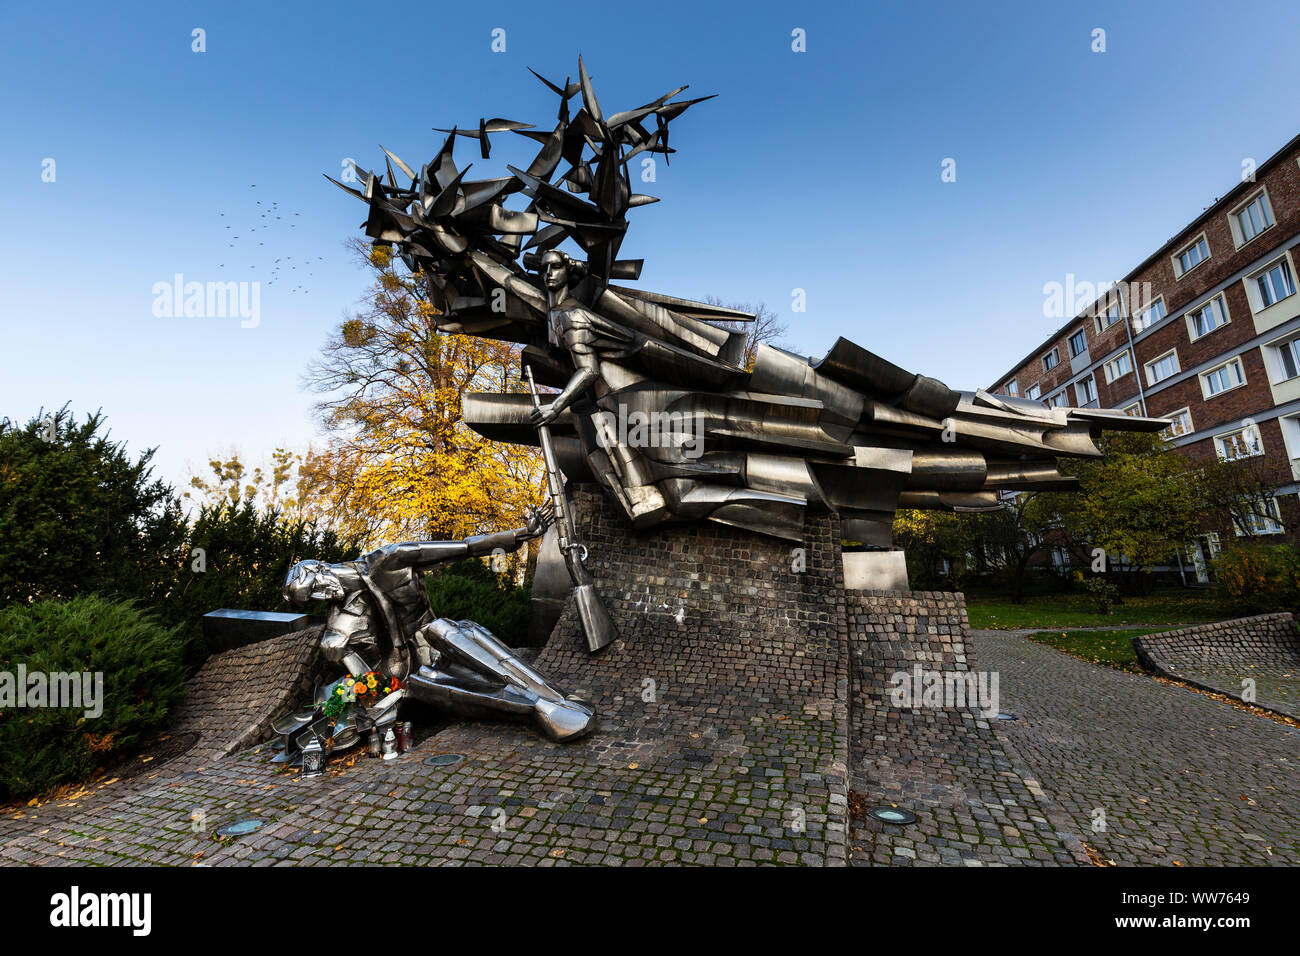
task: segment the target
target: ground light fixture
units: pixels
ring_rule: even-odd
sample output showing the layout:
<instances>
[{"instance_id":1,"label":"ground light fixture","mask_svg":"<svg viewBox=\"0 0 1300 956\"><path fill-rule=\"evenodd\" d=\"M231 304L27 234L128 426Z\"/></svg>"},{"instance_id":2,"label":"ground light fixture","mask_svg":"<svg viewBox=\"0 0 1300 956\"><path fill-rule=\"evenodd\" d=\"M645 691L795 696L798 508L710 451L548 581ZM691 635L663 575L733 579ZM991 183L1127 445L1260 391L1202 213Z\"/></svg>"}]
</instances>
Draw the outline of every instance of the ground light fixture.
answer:
<instances>
[{"instance_id":1,"label":"ground light fixture","mask_svg":"<svg viewBox=\"0 0 1300 956\"><path fill-rule=\"evenodd\" d=\"M902 808L890 806L876 806L869 809L868 814L873 818L883 823L905 826L915 823L918 819L915 814Z\"/></svg>"},{"instance_id":2,"label":"ground light fixture","mask_svg":"<svg viewBox=\"0 0 1300 956\"><path fill-rule=\"evenodd\" d=\"M424 761L425 765L437 767L444 767L451 766L465 759L463 754L455 753L442 753L431 756Z\"/></svg>"},{"instance_id":3,"label":"ground light fixture","mask_svg":"<svg viewBox=\"0 0 1300 956\"><path fill-rule=\"evenodd\" d=\"M229 836L233 837L245 835L254 832L264 826L264 821L257 819L243 819L227 825L220 828L216 831L219 836L225 837Z\"/></svg>"}]
</instances>

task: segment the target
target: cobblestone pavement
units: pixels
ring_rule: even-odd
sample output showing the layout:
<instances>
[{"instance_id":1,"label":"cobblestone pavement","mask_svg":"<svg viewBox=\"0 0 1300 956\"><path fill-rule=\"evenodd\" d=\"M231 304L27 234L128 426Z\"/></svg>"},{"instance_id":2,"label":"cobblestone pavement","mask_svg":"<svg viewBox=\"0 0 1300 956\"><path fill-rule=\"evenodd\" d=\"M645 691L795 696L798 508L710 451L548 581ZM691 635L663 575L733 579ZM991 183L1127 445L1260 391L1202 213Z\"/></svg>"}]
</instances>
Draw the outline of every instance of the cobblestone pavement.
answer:
<instances>
[{"instance_id":1,"label":"cobblestone pavement","mask_svg":"<svg viewBox=\"0 0 1300 956\"><path fill-rule=\"evenodd\" d=\"M582 530L597 580L621 582L617 593L605 595L623 637L596 656L588 654L571 601L537 663L562 686L598 703L599 729L569 746L549 743L524 726L470 722L453 725L392 763L364 759L310 781L279 771L262 755L246 752L210 761L202 747L146 779L126 780L80 799L33 810L0 824L0 863L278 865L325 864L764 864L841 865L847 862L849 682L837 525L827 515L809 520L801 569L795 571L787 543L722 530L681 527L655 535L632 536L601 497L590 496ZM215 829L250 816L266 824L245 837L217 839ZM464 758L443 768L424 761L449 751Z\"/></svg>"},{"instance_id":2,"label":"cobblestone pavement","mask_svg":"<svg viewBox=\"0 0 1300 956\"><path fill-rule=\"evenodd\" d=\"M1004 632L969 632L960 595L845 593L834 553L837 529L825 522L809 527L808 570L791 577L771 544L723 554L726 539L692 532L603 549L643 568L650 599L615 598L624 638L595 659L587 656L570 606L539 662L570 688L601 702L601 729L569 747L549 743L524 726L469 722L445 728L396 761L338 761L324 777L306 781L267 762L268 753L198 746L144 774L0 819L0 865L61 863L182 865L535 864L1069 865L1087 863L1080 836L1107 858L1126 864L1300 864L1300 731L1186 689L1087 663ZM902 709L884 696L892 673L917 667L1000 674L1001 708L1021 715L1017 722L990 721L964 707ZM918 813L912 828L875 823L864 812L875 803L896 803ZM260 830L223 838L216 829L250 817L264 822ZM749 592L739 601L730 569L746 562ZM461 756L444 766L427 760L450 752ZM1092 832L1097 809L1105 813L1106 830ZM586 537L600 546L599 524Z\"/></svg>"},{"instance_id":3,"label":"cobblestone pavement","mask_svg":"<svg viewBox=\"0 0 1300 956\"><path fill-rule=\"evenodd\" d=\"M1255 703L1265 708L1300 720L1300 668L1270 663L1236 666L1222 665L1184 666L1178 675L1185 681L1225 695L1241 698L1244 678L1255 680Z\"/></svg>"},{"instance_id":4,"label":"cobblestone pavement","mask_svg":"<svg viewBox=\"0 0 1300 956\"><path fill-rule=\"evenodd\" d=\"M971 632L982 666L1000 671L1001 708L1018 716L1000 727L1035 773L1042 786L1065 812L1071 827L1105 859L1121 865L1300 865L1300 730L1253 714L1189 689L1083 661L1009 632L980 630Z\"/></svg>"},{"instance_id":5,"label":"cobblestone pavement","mask_svg":"<svg viewBox=\"0 0 1300 956\"><path fill-rule=\"evenodd\" d=\"M1089 861L1081 843L992 720L969 706L897 706L889 692L895 674L910 674L914 668L937 669L946 674L975 676L986 670L970 643L964 601L960 595L914 591L908 596L858 592L847 600L853 664L852 800L850 862L857 866L1032 866L1087 865ZM881 823L867 812L871 805L891 804L914 812L918 819L908 827Z\"/></svg>"}]
</instances>

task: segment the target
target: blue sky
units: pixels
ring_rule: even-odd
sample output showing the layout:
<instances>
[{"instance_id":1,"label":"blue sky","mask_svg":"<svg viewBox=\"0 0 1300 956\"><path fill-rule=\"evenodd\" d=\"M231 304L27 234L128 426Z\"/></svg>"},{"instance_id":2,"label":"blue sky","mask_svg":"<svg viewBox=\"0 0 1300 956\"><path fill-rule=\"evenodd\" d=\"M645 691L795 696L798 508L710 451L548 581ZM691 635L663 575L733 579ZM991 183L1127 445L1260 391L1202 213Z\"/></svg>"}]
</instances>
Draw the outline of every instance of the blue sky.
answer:
<instances>
[{"instance_id":1,"label":"blue sky","mask_svg":"<svg viewBox=\"0 0 1300 956\"><path fill-rule=\"evenodd\" d=\"M647 258L641 285L673 294L768 304L790 327L790 344L817 355L843 334L894 361L962 388L987 385L1059 324L1043 315L1044 283L1119 278L1238 181L1244 157L1262 161L1299 131L1300 6L1292 3L742 3L391 5L264 3L6 4L0 11L0 80L8 93L0 163L0 259L5 265L0 311L0 415L26 420L40 408L104 409L115 436L136 449L158 445L158 474L178 484L212 454L237 448L254 463L279 444L301 448L317 437L300 374L364 290L367 278L342 248L364 217L364 207L326 182L348 156L374 168L381 142L414 165L430 158L442 139L433 129L494 116L550 124L556 101L525 68L562 80L583 52L605 112L633 107L687 82L690 95L719 94L673 123L674 161L643 188L665 201L636 211L622 255ZM153 286L181 273L187 281L260 282L260 321L155 317ZM488 177L531 149L523 138L500 136L488 162L465 140L457 155ZM806 290L807 312L791 313L792 289ZM191 51L193 28L206 30L206 53ZM793 29L806 30L807 52L791 51ZM505 29L506 52L491 52L492 30ZM944 159L956 160L956 182L940 181ZM1091 51L1095 28L1105 29L1106 53ZM44 160L54 159L55 181L42 182Z\"/></svg>"}]
</instances>

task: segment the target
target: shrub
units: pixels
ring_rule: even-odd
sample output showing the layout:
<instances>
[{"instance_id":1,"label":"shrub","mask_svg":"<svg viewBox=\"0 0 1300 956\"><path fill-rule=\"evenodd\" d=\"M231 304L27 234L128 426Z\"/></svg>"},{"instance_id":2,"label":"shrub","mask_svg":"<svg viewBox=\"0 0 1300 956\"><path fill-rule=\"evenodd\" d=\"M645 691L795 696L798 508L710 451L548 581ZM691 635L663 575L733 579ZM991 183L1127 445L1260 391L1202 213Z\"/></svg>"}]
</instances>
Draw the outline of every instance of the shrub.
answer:
<instances>
[{"instance_id":1,"label":"shrub","mask_svg":"<svg viewBox=\"0 0 1300 956\"><path fill-rule=\"evenodd\" d=\"M165 623L176 626L186 645L186 662L192 669L202 662L206 652L201 639L201 618L204 613L224 607L266 611L287 610L281 590L288 570L297 561L312 558L331 563L357 558L360 545L300 521L285 521L277 511L259 511L251 502L237 506L228 503L202 508L187 533L185 546L173 562L173 583L165 599L157 605L159 614ZM202 571L196 570L195 548L202 549ZM325 611L323 604L306 610Z\"/></svg>"},{"instance_id":2,"label":"shrub","mask_svg":"<svg viewBox=\"0 0 1300 956\"><path fill-rule=\"evenodd\" d=\"M161 729L171 709L185 694L181 644L176 635L128 602L113 601L91 595L64 601L48 599L0 609L0 676L14 692L20 664L28 675L58 673L102 673L103 681L98 700L102 714L86 717L92 703L83 698L79 707L17 707L17 699L0 701L0 797L18 797L41 792L56 784L85 779L97 768L129 751Z\"/></svg>"},{"instance_id":3,"label":"shrub","mask_svg":"<svg viewBox=\"0 0 1300 956\"><path fill-rule=\"evenodd\" d=\"M171 561L184 533L183 516L170 486L151 477L152 449L131 460L124 446L99 433L105 420L98 412L79 425L65 407L53 415L33 417L24 427L9 419L0 420L0 605L26 603L41 597L67 597L94 593L155 603L167 588Z\"/></svg>"},{"instance_id":4,"label":"shrub","mask_svg":"<svg viewBox=\"0 0 1300 956\"><path fill-rule=\"evenodd\" d=\"M1213 561L1222 611L1237 616L1284 610L1295 612L1300 610L1300 551L1289 545L1233 547L1224 550Z\"/></svg>"},{"instance_id":5,"label":"shrub","mask_svg":"<svg viewBox=\"0 0 1300 956\"><path fill-rule=\"evenodd\" d=\"M516 647L526 644L528 636L529 603L532 587L516 585L508 576L496 573L484 561L471 559L458 562L426 575L426 588L435 616L457 620L473 620L489 630L506 645Z\"/></svg>"},{"instance_id":6,"label":"shrub","mask_svg":"<svg viewBox=\"0 0 1300 956\"><path fill-rule=\"evenodd\" d=\"M1088 576L1082 582L1083 589L1088 596L1089 602L1095 611L1100 614L1109 614L1113 604L1117 602L1119 595L1119 588L1103 576Z\"/></svg>"}]
</instances>

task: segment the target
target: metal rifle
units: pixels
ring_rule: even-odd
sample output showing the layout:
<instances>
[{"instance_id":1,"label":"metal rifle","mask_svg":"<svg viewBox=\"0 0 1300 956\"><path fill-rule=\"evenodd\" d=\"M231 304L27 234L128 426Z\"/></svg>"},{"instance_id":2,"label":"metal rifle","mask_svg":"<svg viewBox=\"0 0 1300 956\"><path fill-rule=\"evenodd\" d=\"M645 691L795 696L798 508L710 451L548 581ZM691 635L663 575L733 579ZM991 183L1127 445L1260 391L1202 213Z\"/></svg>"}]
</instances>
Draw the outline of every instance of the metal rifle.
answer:
<instances>
[{"instance_id":1,"label":"metal rifle","mask_svg":"<svg viewBox=\"0 0 1300 956\"><path fill-rule=\"evenodd\" d=\"M579 618L589 650L594 653L617 639L618 631L596 589L594 580L584 564L587 554L587 548L577 541L575 527L561 474L555 457L549 424L538 425L538 432L546 474L548 494L552 504L557 540L574 587L573 592ZM531 367L525 365L534 407L540 411L541 406Z\"/></svg>"}]
</instances>

